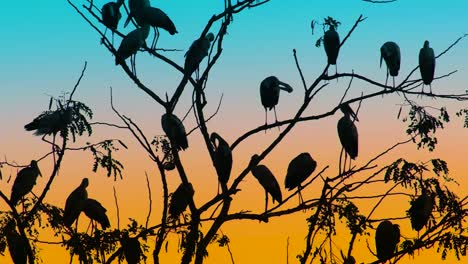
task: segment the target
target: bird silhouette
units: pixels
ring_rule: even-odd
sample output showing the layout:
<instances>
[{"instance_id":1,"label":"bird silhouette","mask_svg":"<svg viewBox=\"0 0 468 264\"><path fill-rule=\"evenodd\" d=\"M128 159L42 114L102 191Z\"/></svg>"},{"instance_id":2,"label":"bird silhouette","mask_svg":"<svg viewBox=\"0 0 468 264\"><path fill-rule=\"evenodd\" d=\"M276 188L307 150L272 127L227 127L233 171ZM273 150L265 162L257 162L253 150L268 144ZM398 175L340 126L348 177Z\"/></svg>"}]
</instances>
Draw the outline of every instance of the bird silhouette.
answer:
<instances>
[{"instance_id":1,"label":"bird silhouette","mask_svg":"<svg viewBox=\"0 0 468 264\"><path fill-rule=\"evenodd\" d=\"M188 50L185 55L185 59L184 68L186 76L191 76L194 71L196 71L197 79L199 78L198 73L198 69L201 62L208 54L211 44L214 39L214 34L210 32L205 36L203 36L193 42Z\"/></svg>"},{"instance_id":2,"label":"bird silhouette","mask_svg":"<svg viewBox=\"0 0 468 264\"><path fill-rule=\"evenodd\" d=\"M301 153L290 162L287 170L287 174L285 178L285 185L286 189L291 190L297 187L298 191L299 201L301 205L304 202L300 191L301 189L301 183L307 179L315 170L317 166L317 162L313 159L309 153Z\"/></svg>"},{"instance_id":3,"label":"bird silhouette","mask_svg":"<svg viewBox=\"0 0 468 264\"><path fill-rule=\"evenodd\" d=\"M424 92L424 85L429 85L430 89L430 93L432 94L432 89L431 84L434 78L435 66L436 62L435 58L434 51L429 45L429 41L425 40L423 48L420 49L419 56L419 66L421 75L423 82L423 88L422 92Z\"/></svg>"},{"instance_id":4,"label":"bird silhouette","mask_svg":"<svg viewBox=\"0 0 468 264\"><path fill-rule=\"evenodd\" d=\"M411 221L411 225L414 230L419 232L428 222L433 210L434 206L434 196L429 194L428 194L427 190L423 189L422 194L413 201L411 201L411 208L407 211Z\"/></svg>"},{"instance_id":5,"label":"bird silhouette","mask_svg":"<svg viewBox=\"0 0 468 264\"><path fill-rule=\"evenodd\" d=\"M126 59L130 56L131 62L131 69L134 74L136 74L136 70L135 65L136 54L140 48L141 48L145 45L145 41L149 34L150 29L149 25L143 25L143 26L134 30L129 33L123 38L121 43L116 53L115 63L116 65L123 64Z\"/></svg>"},{"instance_id":6,"label":"bird silhouette","mask_svg":"<svg viewBox=\"0 0 468 264\"><path fill-rule=\"evenodd\" d=\"M71 123L72 119L72 115L73 113L71 108L67 108L59 107L61 108L53 111L46 111L41 114L32 121L24 126L25 130L30 131L36 130L33 134L39 136L48 135L55 135L59 132L67 128L67 126Z\"/></svg>"},{"instance_id":7,"label":"bird silhouette","mask_svg":"<svg viewBox=\"0 0 468 264\"><path fill-rule=\"evenodd\" d=\"M125 0L118 0L115 2L109 2L103 5L101 9L102 19L103 24L106 26L106 31L103 33L106 34L108 27L112 32L112 43L113 45L115 31L117 30L118 24L121 18L120 8L124 1Z\"/></svg>"},{"instance_id":8,"label":"bird silhouette","mask_svg":"<svg viewBox=\"0 0 468 264\"><path fill-rule=\"evenodd\" d=\"M338 122L337 127L339 137L341 144L344 149L346 153L345 155L345 159L343 167L345 170L346 165L347 156L354 160L358 155L358 132L356 127L353 121L359 121L356 115L352 109L348 104L342 104L341 108L340 108L344 115ZM340 162L341 160L341 154L340 156ZM341 168L340 171L341 174Z\"/></svg>"},{"instance_id":9,"label":"bird silhouette","mask_svg":"<svg viewBox=\"0 0 468 264\"><path fill-rule=\"evenodd\" d=\"M17 233L15 225L10 222L6 228L5 232L6 240L10 254L12 260L14 264L27 264L27 247L26 243L23 238Z\"/></svg>"},{"instance_id":10,"label":"bird silhouette","mask_svg":"<svg viewBox=\"0 0 468 264\"><path fill-rule=\"evenodd\" d=\"M128 232L123 232L122 235L121 243L123 251L124 257L128 264L136 264L140 263L141 257L143 254L140 243L137 237L134 237L130 238L128 234Z\"/></svg>"},{"instance_id":11,"label":"bird silhouette","mask_svg":"<svg viewBox=\"0 0 468 264\"><path fill-rule=\"evenodd\" d=\"M106 216L106 211L107 211L97 200L89 198L85 200L83 207L83 211L90 219L95 221L99 223L103 229L110 227L110 222L107 215Z\"/></svg>"},{"instance_id":12,"label":"bird silhouette","mask_svg":"<svg viewBox=\"0 0 468 264\"><path fill-rule=\"evenodd\" d=\"M128 2L130 11L126 21L125 20L124 27L126 27L131 20L133 18L134 18L138 25L142 26L144 25L142 17L143 10L148 7L150 7L150 1L148 0L129 0Z\"/></svg>"},{"instance_id":13,"label":"bird silhouette","mask_svg":"<svg viewBox=\"0 0 468 264\"><path fill-rule=\"evenodd\" d=\"M73 191L69 195L66 200L63 217L64 226L65 225L69 227L76 221L83 209L85 202L88 198L88 194L86 189L89 184L88 178L83 178L79 186Z\"/></svg>"},{"instance_id":14,"label":"bird silhouette","mask_svg":"<svg viewBox=\"0 0 468 264\"><path fill-rule=\"evenodd\" d=\"M294 90L290 85L281 81L275 76L269 76L262 81L260 85L260 92L261 102L265 110L265 127L267 124L267 109L271 111L273 108L275 116L275 122L278 122L277 118L276 107L278 103L280 90L284 90L290 93Z\"/></svg>"},{"instance_id":15,"label":"bird silhouette","mask_svg":"<svg viewBox=\"0 0 468 264\"><path fill-rule=\"evenodd\" d=\"M264 165L257 165L251 170L253 175L258 181L265 191L265 212L267 211L268 201L268 195L269 193L272 197L274 203L275 199L278 203L282 203L282 195L280 187L276 179L273 174L269 169L269 168ZM255 155L253 159L257 158L259 156Z\"/></svg>"},{"instance_id":16,"label":"bird silhouette","mask_svg":"<svg viewBox=\"0 0 468 264\"><path fill-rule=\"evenodd\" d=\"M176 115L168 113L164 113L161 118L161 123L163 130L169 139L172 145L174 143L174 148L179 151L184 150L188 148L188 142L186 133L185 128L182 122Z\"/></svg>"},{"instance_id":17,"label":"bird silhouette","mask_svg":"<svg viewBox=\"0 0 468 264\"><path fill-rule=\"evenodd\" d=\"M340 47L340 39L338 34L334 26L330 26L328 30L325 33L323 39L324 48L327 56L327 60L328 64L333 65L335 65L335 69L337 73L337 67L336 65Z\"/></svg>"},{"instance_id":18,"label":"bird silhouette","mask_svg":"<svg viewBox=\"0 0 468 264\"><path fill-rule=\"evenodd\" d=\"M33 188L36 183L37 178L39 175L42 176L41 172L39 168L36 160L32 160L29 166L20 170L17 175L13 184L10 199L11 205L16 206L19 201L27 194L32 191Z\"/></svg>"},{"instance_id":19,"label":"bird silhouette","mask_svg":"<svg viewBox=\"0 0 468 264\"><path fill-rule=\"evenodd\" d=\"M143 24L149 24L154 29L155 35L152 42L151 49L155 49L157 41L159 37L159 32L158 28L161 28L167 31L171 35L178 33L178 32L172 20L168 16L168 15L161 10L157 8L153 7L147 7L142 9L142 14L141 19Z\"/></svg>"},{"instance_id":20,"label":"bird silhouette","mask_svg":"<svg viewBox=\"0 0 468 264\"><path fill-rule=\"evenodd\" d=\"M192 184L190 183L187 184L181 183L171 196L171 201L169 207L169 218L176 220L179 218L180 214L182 214L185 210L189 204L190 201L194 194L194 190Z\"/></svg>"},{"instance_id":21,"label":"bird silhouette","mask_svg":"<svg viewBox=\"0 0 468 264\"><path fill-rule=\"evenodd\" d=\"M212 143L214 148L214 165L218 176L218 180L224 189L223 185L226 186L230 176L233 162L231 150L228 143L217 133L213 132L210 137Z\"/></svg>"},{"instance_id":22,"label":"bird silhouette","mask_svg":"<svg viewBox=\"0 0 468 264\"><path fill-rule=\"evenodd\" d=\"M395 77L399 75L398 74L400 69L401 59L401 55L399 46L394 42L390 41L388 41L382 45L381 49L380 68L382 65L382 60L384 60L386 64L387 68L387 72L385 85L387 85L388 77L389 75L393 77L393 87L395 87Z\"/></svg>"},{"instance_id":23,"label":"bird silhouette","mask_svg":"<svg viewBox=\"0 0 468 264\"><path fill-rule=\"evenodd\" d=\"M392 257L395 251L400 240L400 230L398 224L392 224L392 221L385 220L380 223L377 228L375 236L375 240L377 252L377 256L380 261L386 261Z\"/></svg>"}]
</instances>

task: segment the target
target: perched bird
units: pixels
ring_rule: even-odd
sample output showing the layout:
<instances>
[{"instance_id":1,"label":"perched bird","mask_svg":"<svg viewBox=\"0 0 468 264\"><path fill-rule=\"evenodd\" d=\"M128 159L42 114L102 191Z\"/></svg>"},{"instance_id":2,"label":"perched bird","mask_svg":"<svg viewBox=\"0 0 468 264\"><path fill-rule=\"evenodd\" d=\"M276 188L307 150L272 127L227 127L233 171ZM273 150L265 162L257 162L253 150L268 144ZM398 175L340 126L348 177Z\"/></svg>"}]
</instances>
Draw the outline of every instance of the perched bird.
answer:
<instances>
[{"instance_id":1,"label":"perched bird","mask_svg":"<svg viewBox=\"0 0 468 264\"><path fill-rule=\"evenodd\" d=\"M290 93L294 90L290 85L281 81L275 76L269 76L262 81L260 87L260 92L261 102L265 110L265 127L267 124L267 109L271 111L273 108L275 116L275 121L277 122L276 106L278 103L280 90L284 90Z\"/></svg>"},{"instance_id":2,"label":"perched bird","mask_svg":"<svg viewBox=\"0 0 468 264\"><path fill-rule=\"evenodd\" d=\"M265 212L267 211L268 199L268 195L269 193L272 197L274 203L275 199L278 203L282 203L282 195L280 187L276 179L271 171L264 165L257 165L251 170L253 175L256 179L257 179L264 189L265 191Z\"/></svg>"},{"instance_id":3,"label":"perched bird","mask_svg":"<svg viewBox=\"0 0 468 264\"><path fill-rule=\"evenodd\" d=\"M128 2L130 11L127 19L124 24L124 27L126 27L133 17L135 19L138 25L143 26L143 22L142 15L144 9L148 7L150 7L150 0L129 0Z\"/></svg>"},{"instance_id":4,"label":"perched bird","mask_svg":"<svg viewBox=\"0 0 468 264\"><path fill-rule=\"evenodd\" d=\"M356 115L352 109L348 104L343 104L340 108L344 115L338 122L337 127L339 138L342 146L346 152L345 156L345 160L343 168L346 168L346 162L347 158L346 154L349 155L350 159L355 159L358 155L358 132L353 120L359 121ZM341 161L341 154L340 159Z\"/></svg>"},{"instance_id":5,"label":"perched bird","mask_svg":"<svg viewBox=\"0 0 468 264\"><path fill-rule=\"evenodd\" d=\"M181 183L177 189L174 192L171 197L171 201L169 207L169 217L174 220L178 219L181 213L182 214L183 213L189 204L190 201L194 194L194 190L192 184L190 183L187 184Z\"/></svg>"},{"instance_id":6,"label":"perched bird","mask_svg":"<svg viewBox=\"0 0 468 264\"><path fill-rule=\"evenodd\" d=\"M328 64L333 65L335 65L336 72L337 72L336 61L337 63L337 58L339 53L340 45L340 39L338 34L334 26L330 26L329 30L326 31L323 38L323 42L325 51L327 56L327 60Z\"/></svg>"},{"instance_id":7,"label":"perched bird","mask_svg":"<svg viewBox=\"0 0 468 264\"><path fill-rule=\"evenodd\" d=\"M62 108L52 111L46 111L41 114L32 121L24 126L25 130L30 131L36 130L33 134L39 136L46 135L55 135L64 129L71 123L72 119L72 108Z\"/></svg>"},{"instance_id":8,"label":"perched bird","mask_svg":"<svg viewBox=\"0 0 468 264\"><path fill-rule=\"evenodd\" d=\"M145 45L145 41L149 34L150 29L149 25L143 25L143 26L134 30L129 33L123 38L121 43L116 53L115 63L116 65L123 64L125 60L129 57L131 57L131 69L134 74L136 73L135 62L136 54L140 48L141 48Z\"/></svg>"},{"instance_id":9,"label":"perched bird","mask_svg":"<svg viewBox=\"0 0 468 264\"><path fill-rule=\"evenodd\" d=\"M411 225L413 229L419 232L428 222L435 204L434 197L433 195L429 195L427 191L423 188L422 194L413 201L411 201L411 208L407 211L411 221Z\"/></svg>"},{"instance_id":10,"label":"perched bird","mask_svg":"<svg viewBox=\"0 0 468 264\"><path fill-rule=\"evenodd\" d=\"M435 58L434 51L429 45L429 41L425 40L423 48L420 49L419 56L419 66L422 80L424 85L429 85L430 87L430 92L432 95L432 91L431 84L434 78L435 66L436 63Z\"/></svg>"},{"instance_id":11,"label":"perched bird","mask_svg":"<svg viewBox=\"0 0 468 264\"><path fill-rule=\"evenodd\" d=\"M289 191L297 187L299 191L299 199L301 204L304 203L300 192L301 188L301 183L307 179L315 170L317 166L317 162L313 159L309 153L301 153L290 162L287 170L287 174L285 178L285 186Z\"/></svg>"},{"instance_id":12,"label":"perched bird","mask_svg":"<svg viewBox=\"0 0 468 264\"><path fill-rule=\"evenodd\" d=\"M22 237L17 232L14 224L7 224L9 225L5 233L7 243L11 258L14 264L27 264L27 247L26 243Z\"/></svg>"},{"instance_id":13,"label":"perched bird","mask_svg":"<svg viewBox=\"0 0 468 264\"><path fill-rule=\"evenodd\" d=\"M106 214L106 210L97 200L91 199L86 199L83 206L83 211L90 219L95 221L99 223L103 229L110 227L110 222Z\"/></svg>"},{"instance_id":14,"label":"perched bird","mask_svg":"<svg viewBox=\"0 0 468 264\"><path fill-rule=\"evenodd\" d=\"M182 122L178 117L173 114L166 113L161 116L161 122L163 130L176 150L184 150L188 148L188 142L186 133L185 128Z\"/></svg>"},{"instance_id":15,"label":"perched bird","mask_svg":"<svg viewBox=\"0 0 468 264\"><path fill-rule=\"evenodd\" d=\"M25 195L32 191L33 188L36 183L36 180L39 175L42 176L41 172L39 168L36 160L32 160L29 166L20 170L17 175L13 184L10 199L11 204L15 206Z\"/></svg>"},{"instance_id":16,"label":"perched bird","mask_svg":"<svg viewBox=\"0 0 468 264\"><path fill-rule=\"evenodd\" d=\"M389 41L383 44L380 50L381 51L380 66L381 68L382 62L384 59L387 66L387 76L385 85L387 85L388 75L392 76L393 78L393 87L395 87L395 76L398 76L399 68L400 70L401 56L400 49L398 45L394 42Z\"/></svg>"},{"instance_id":17,"label":"perched bird","mask_svg":"<svg viewBox=\"0 0 468 264\"><path fill-rule=\"evenodd\" d=\"M203 36L193 42L188 50L185 55L185 62L184 67L186 76L191 76L194 71L198 70L199 64L200 64L203 59L207 56L211 43L214 39L214 33L209 33L205 36ZM198 78L198 71L197 72L197 80Z\"/></svg>"},{"instance_id":18,"label":"perched bird","mask_svg":"<svg viewBox=\"0 0 468 264\"><path fill-rule=\"evenodd\" d=\"M398 225L386 220L379 224L376 231L375 240L377 252L377 256L380 261L385 261L391 258L395 251L400 240L400 230Z\"/></svg>"},{"instance_id":19,"label":"perched bird","mask_svg":"<svg viewBox=\"0 0 468 264\"><path fill-rule=\"evenodd\" d=\"M141 19L143 24L149 24L154 29L155 35L152 42L151 49L155 49L156 44L159 37L159 32L158 28L161 28L167 31L171 35L178 33L178 32L172 20L161 10L157 8L151 7L147 7L142 10L142 14Z\"/></svg>"},{"instance_id":20,"label":"perched bird","mask_svg":"<svg viewBox=\"0 0 468 264\"><path fill-rule=\"evenodd\" d=\"M134 237L130 238L128 234L128 232L123 232L122 235L121 243L123 251L124 256L128 264L136 264L140 263L141 257L143 254L140 243L137 237Z\"/></svg>"},{"instance_id":21,"label":"perched bird","mask_svg":"<svg viewBox=\"0 0 468 264\"><path fill-rule=\"evenodd\" d=\"M112 32L112 42L113 44L114 34L118 26L118 24L121 18L120 8L124 1L125 0L118 0L115 2L109 2L103 5L101 9L102 19L103 24L106 26L106 30L104 34L106 34L108 27Z\"/></svg>"},{"instance_id":22,"label":"perched bird","mask_svg":"<svg viewBox=\"0 0 468 264\"><path fill-rule=\"evenodd\" d=\"M83 178L80 185L68 196L66 200L63 218L64 225L70 227L76 220L79 216L84 206L85 202L88 198L88 194L86 189L89 184L88 178Z\"/></svg>"},{"instance_id":23,"label":"perched bird","mask_svg":"<svg viewBox=\"0 0 468 264\"><path fill-rule=\"evenodd\" d=\"M232 157L232 153L228 143L218 134L214 132L211 134L210 139L213 145L214 149L214 165L218 175L218 179L221 185L226 185L229 179L232 167L233 161Z\"/></svg>"}]
</instances>

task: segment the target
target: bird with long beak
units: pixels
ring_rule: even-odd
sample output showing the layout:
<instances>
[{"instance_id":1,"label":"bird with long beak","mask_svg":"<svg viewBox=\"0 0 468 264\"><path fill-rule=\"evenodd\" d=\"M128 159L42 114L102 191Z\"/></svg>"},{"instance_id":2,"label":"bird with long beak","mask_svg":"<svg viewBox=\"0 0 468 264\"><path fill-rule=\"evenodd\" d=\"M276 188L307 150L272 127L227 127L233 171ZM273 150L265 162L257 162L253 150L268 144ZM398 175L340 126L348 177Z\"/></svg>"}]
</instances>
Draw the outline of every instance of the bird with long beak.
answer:
<instances>
[{"instance_id":1,"label":"bird with long beak","mask_svg":"<svg viewBox=\"0 0 468 264\"><path fill-rule=\"evenodd\" d=\"M106 34L108 27L112 32L112 43L113 45L115 31L117 30L118 24L121 18L120 8L124 1L125 0L117 0L117 2L109 2L103 5L101 9L102 18L102 22L106 27L106 31L105 29L104 35Z\"/></svg>"},{"instance_id":2,"label":"bird with long beak","mask_svg":"<svg viewBox=\"0 0 468 264\"><path fill-rule=\"evenodd\" d=\"M359 121L356 115L352 109L348 104L342 104L340 109L344 115L338 122L337 127L339 138L342 146L342 150L340 156L340 174L341 172L341 163L343 151L344 148L345 154L345 158L343 166L343 171L345 170L348 156L354 160L358 155L358 133L357 128L354 123L355 121ZM348 165L351 166L351 160Z\"/></svg>"},{"instance_id":3,"label":"bird with long beak","mask_svg":"<svg viewBox=\"0 0 468 264\"><path fill-rule=\"evenodd\" d=\"M399 75L398 74L400 69L401 59L401 55L399 46L394 42L390 41L384 43L381 48L380 50L381 54L380 61L380 68L382 65L382 61L384 60L386 64L387 68L387 72L385 85L387 85L388 77L389 75L393 77L393 88L395 88L395 77Z\"/></svg>"},{"instance_id":4,"label":"bird with long beak","mask_svg":"<svg viewBox=\"0 0 468 264\"><path fill-rule=\"evenodd\" d=\"M435 58L434 51L429 45L429 41L425 40L423 48L420 49L419 58L419 65L422 81L423 79L423 85L422 92L424 92L424 85L429 85L430 89L430 93L432 94L432 89L431 84L434 78L435 68L436 62Z\"/></svg>"},{"instance_id":5,"label":"bird with long beak","mask_svg":"<svg viewBox=\"0 0 468 264\"><path fill-rule=\"evenodd\" d=\"M27 194L32 191L33 188L36 183L37 177L42 175L36 160L31 160L29 167L24 168L19 171L12 187L10 202L14 206Z\"/></svg>"},{"instance_id":6,"label":"bird with long beak","mask_svg":"<svg viewBox=\"0 0 468 264\"><path fill-rule=\"evenodd\" d=\"M338 34L334 26L330 26L329 30L326 31L323 38L323 42L325 51L327 56L327 60L328 64L333 65L335 65L335 75L337 72L337 58L339 53L340 45L340 39Z\"/></svg>"},{"instance_id":7,"label":"bird with long beak","mask_svg":"<svg viewBox=\"0 0 468 264\"><path fill-rule=\"evenodd\" d=\"M269 76L262 81L260 85L260 92L261 102L265 110L265 127L267 124L267 109L271 111L273 108L275 116L275 121L277 124L278 120L277 121L276 105L278 104L280 91L281 90L291 93L293 89L290 85L281 81L275 76Z\"/></svg>"}]
</instances>

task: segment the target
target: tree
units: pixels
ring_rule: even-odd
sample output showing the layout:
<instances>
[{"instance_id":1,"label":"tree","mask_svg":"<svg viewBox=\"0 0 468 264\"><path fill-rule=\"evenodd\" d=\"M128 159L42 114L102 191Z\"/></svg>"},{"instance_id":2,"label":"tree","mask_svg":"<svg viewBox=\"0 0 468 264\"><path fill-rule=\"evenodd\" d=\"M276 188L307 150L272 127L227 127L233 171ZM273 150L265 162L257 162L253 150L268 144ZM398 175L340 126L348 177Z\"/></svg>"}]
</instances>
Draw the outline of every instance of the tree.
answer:
<instances>
[{"instance_id":1,"label":"tree","mask_svg":"<svg viewBox=\"0 0 468 264\"><path fill-rule=\"evenodd\" d=\"M89 1L80 7L72 1L67 2L100 36L101 42L136 86L153 100L159 108L164 135L152 137L141 126L116 108L111 90L110 103L121 124L90 122L94 114L89 107L73 98L86 69L86 65L71 93L51 99L48 109L32 121L46 128L42 138L52 149L37 161L52 157L53 165L45 187L37 198L26 195L20 212L4 193L0 192L9 209L3 212L0 224L4 236L0 241L0 249L5 250L9 235L14 229L25 242L29 263L34 263L38 257L36 249L38 234L43 229L49 229L62 238L61 244L83 263L101 262L110 263L118 259L149 257L158 264L161 251L172 238L179 237L182 263L202 263L210 250L209 246L214 243L229 248L230 239L220 229L226 223L247 220L267 222L272 218L283 217L306 210L308 231L303 252L297 256L301 264L313 261L328 263L355 260L382 264L386 259L361 259L355 252L360 237L373 236L378 224L387 219L399 223L415 221L414 210L408 210L408 216L376 217L374 213L384 200L395 200L402 197L415 207L421 193L433 199L426 229L414 238L401 238L397 250L389 253L395 261L424 248L438 246L444 258L450 250L458 257L465 256L467 241L464 222L466 214L466 196L459 199L449 187L454 180L448 175L448 164L443 160L434 157L425 162L413 161L404 156L388 164L380 163L384 156L405 144L415 143L417 148L433 150L437 145L436 133L450 121L449 114L445 107L423 106L417 96L436 98L443 102L466 101L468 93L448 94L418 91L423 81L419 78L417 65L400 81L391 86L352 71L329 73L330 64L324 65L323 69L309 85L306 81L297 51L293 49L292 54L303 88L304 97L295 114L289 119L259 126L248 131L229 144L229 151L235 153L239 146L253 136L263 132L274 133L271 128L282 128L261 152L252 154L250 159L239 171L233 170L228 180L220 180L221 191L206 201L196 200L197 189L192 184L194 179L180 154L182 149L191 148L191 133L200 132L203 142L218 176L209 179L226 179L226 172L219 163L226 155L217 155L223 141L212 134L218 130L209 126L209 121L217 116L222 105L220 100L215 112L209 116L207 109L212 99L205 94L212 88L208 78L222 56L229 29L241 18L238 14L263 7L268 1L245 0L234 3L226 1L224 10L210 18L198 37L190 47L184 67L165 56L173 49L151 49L145 44L146 34L145 26L139 27L144 12L136 10L134 14L136 30L134 34L124 35L119 28L115 31L116 39L130 37L128 43L136 43L120 49L100 28L101 18L93 1ZM363 103L398 93L403 102L397 117L408 123L407 140L396 143L365 162L350 163L344 154L340 158L337 173L331 171L331 164L315 164L312 174L298 189L278 199L280 203L264 211L251 212L249 208L234 212L232 203L242 193L241 184L259 164L270 165L264 161L300 123L327 119L341 109L354 108L357 116ZM148 180L150 212L144 225L133 219L126 228L112 226L109 231L96 228L84 231L64 224L62 220L63 211L59 206L48 204L44 200L61 167L65 153L78 150L89 150L94 160L93 171L104 169L108 177L121 178L125 172L115 152L128 144L116 139L110 139L75 147L68 146L86 135L92 136L93 126L111 126L129 132L153 162L158 171L163 198L153 201ZM162 91L155 92L143 82L134 58L142 53L148 53L179 72L181 80L170 97ZM331 87L334 80L347 84L338 104L329 106L325 112L310 115L305 113L322 93ZM323 32L332 27L342 34L338 49L344 47L366 17L359 16L346 32L340 22L330 17L311 23L316 35L323 25ZM175 115L182 112L183 103L180 99L184 92L192 95L190 110L195 116L196 128L188 130L185 117ZM320 186L321 192L296 204L288 202L313 184ZM343 233L339 222L345 223L350 239L339 257L334 244ZM354 97L348 95L356 80L372 85L375 89ZM149 223L152 202L163 204L159 223ZM170 190L166 175L174 171L179 179L178 188ZM436 60L444 55L465 36L462 36L437 55ZM358 202L368 199L375 201L375 205L368 210ZM377 191L373 194L361 195L361 190L371 187ZM462 109L456 114L464 117L466 127L468 109ZM348 127L357 126L355 117L348 117ZM450 77L454 72L436 76L436 80ZM325 38L318 37L317 46L326 45ZM17 167L13 162L4 161L1 166ZM123 58L132 56L130 67ZM321 154L311 151L312 157L317 157ZM147 238L155 238L154 245Z\"/></svg>"}]
</instances>

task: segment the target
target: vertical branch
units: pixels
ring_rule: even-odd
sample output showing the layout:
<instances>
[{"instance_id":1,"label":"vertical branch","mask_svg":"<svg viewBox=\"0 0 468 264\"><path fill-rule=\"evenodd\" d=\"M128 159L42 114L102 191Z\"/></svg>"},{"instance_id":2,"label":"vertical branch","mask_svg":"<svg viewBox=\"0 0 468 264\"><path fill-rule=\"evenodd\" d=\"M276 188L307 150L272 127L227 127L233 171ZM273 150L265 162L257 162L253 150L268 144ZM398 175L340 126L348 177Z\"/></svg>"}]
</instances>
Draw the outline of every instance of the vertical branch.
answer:
<instances>
[{"instance_id":1,"label":"vertical branch","mask_svg":"<svg viewBox=\"0 0 468 264\"><path fill-rule=\"evenodd\" d=\"M113 186L113 191L114 199L116 207L117 219L117 229L120 230L120 214L118 202L116 188L115 190L115 186Z\"/></svg>"},{"instance_id":2,"label":"vertical branch","mask_svg":"<svg viewBox=\"0 0 468 264\"><path fill-rule=\"evenodd\" d=\"M163 244L166 234L167 213L168 209L168 198L169 196L167 184L165 170L162 162L157 157L156 161L160 174L162 183L163 191L163 209L162 213L161 226L158 232L157 237L155 244L155 248L153 252L153 260L155 264L159 264L159 254Z\"/></svg>"},{"instance_id":3,"label":"vertical branch","mask_svg":"<svg viewBox=\"0 0 468 264\"><path fill-rule=\"evenodd\" d=\"M145 228L148 228L148 225L152 210L152 198L151 189L149 181L147 172L145 172L147 187L148 191L149 207L148 214L146 219Z\"/></svg>"}]
</instances>

